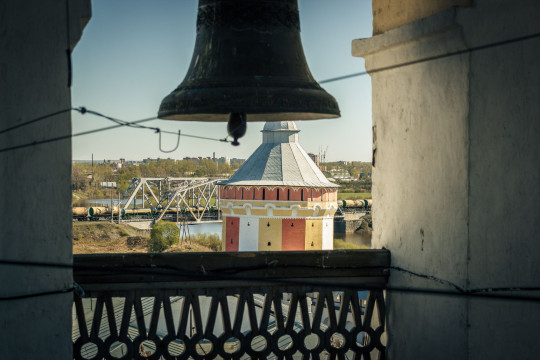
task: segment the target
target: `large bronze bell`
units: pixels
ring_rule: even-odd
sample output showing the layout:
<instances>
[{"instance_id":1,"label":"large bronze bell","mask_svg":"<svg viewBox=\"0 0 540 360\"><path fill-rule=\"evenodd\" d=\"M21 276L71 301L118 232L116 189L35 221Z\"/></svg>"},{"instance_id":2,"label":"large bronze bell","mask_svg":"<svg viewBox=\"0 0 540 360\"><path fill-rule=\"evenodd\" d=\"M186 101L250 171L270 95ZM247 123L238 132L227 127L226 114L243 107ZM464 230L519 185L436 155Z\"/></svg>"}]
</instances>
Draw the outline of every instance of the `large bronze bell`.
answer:
<instances>
[{"instance_id":1,"label":"large bronze bell","mask_svg":"<svg viewBox=\"0 0 540 360\"><path fill-rule=\"evenodd\" d=\"M190 66L183 82L162 101L158 115L162 119L206 121L233 121L229 125L229 134L235 138L235 143L245 130L245 121L268 121L307 120L340 117L337 101L314 80L307 65L301 42L297 0L199 0L196 43Z\"/></svg>"}]
</instances>

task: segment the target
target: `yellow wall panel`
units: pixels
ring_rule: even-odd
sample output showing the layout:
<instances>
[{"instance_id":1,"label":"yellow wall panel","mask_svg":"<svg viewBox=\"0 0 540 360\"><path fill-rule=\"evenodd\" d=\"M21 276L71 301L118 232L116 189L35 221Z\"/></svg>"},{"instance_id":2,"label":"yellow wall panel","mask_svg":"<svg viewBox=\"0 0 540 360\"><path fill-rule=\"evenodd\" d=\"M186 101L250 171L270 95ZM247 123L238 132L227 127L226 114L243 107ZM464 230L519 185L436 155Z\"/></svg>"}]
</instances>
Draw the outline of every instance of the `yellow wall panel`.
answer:
<instances>
[{"instance_id":1,"label":"yellow wall panel","mask_svg":"<svg viewBox=\"0 0 540 360\"><path fill-rule=\"evenodd\" d=\"M322 250L322 226L323 222L322 219L306 219L306 239L305 250ZM313 247L312 245L313 242Z\"/></svg>"},{"instance_id":2,"label":"yellow wall panel","mask_svg":"<svg viewBox=\"0 0 540 360\"><path fill-rule=\"evenodd\" d=\"M265 209L252 209L251 211L251 215L254 216L266 216L267 214L267 210Z\"/></svg>"},{"instance_id":3,"label":"yellow wall panel","mask_svg":"<svg viewBox=\"0 0 540 360\"><path fill-rule=\"evenodd\" d=\"M265 201L250 201L251 204L255 207L263 207L267 204L269 203Z\"/></svg>"},{"instance_id":4,"label":"yellow wall panel","mask_svg":"<svg viewBox=\"0 0 540 360\"><path fill-rule=\"evenodd\" d=\"M246 209L244 208L234 208L233 211L235 215L246 215L247 213Z\"/></svg>"},{"instance_id":5,"label":"yellow wall panel","mask_svg":"<svg viewBox=\"0 0 540 360\"><path fill-rule=\"evenodd\" d=\"M297 216L300 217L308 217L313 215L313 211L312 209L308 209L306 210L300 210L297 212Z\"/></svg>"},{"instance_id":6,"label":"yellow wall panel","mask_svg":"<svg viewBox=\"0 0 540 360\"><path fill-rule=\"evenodd\" d=\"M292 211L290 210L286 210L276 209L273 211L273 215L276 216L291 217L292 213Z\"/></svg>"},{"instance_id":7,"label":"yellow wall panel","mask_svg":"<svg viewBox=\"0 0 540 360\"><path fill-rule=\"evenodd\" d=\"M282 247L282 219L275 219L263 218L259 220L259 244L258 251L281 251Z\"/></svg>"}]
</instances>

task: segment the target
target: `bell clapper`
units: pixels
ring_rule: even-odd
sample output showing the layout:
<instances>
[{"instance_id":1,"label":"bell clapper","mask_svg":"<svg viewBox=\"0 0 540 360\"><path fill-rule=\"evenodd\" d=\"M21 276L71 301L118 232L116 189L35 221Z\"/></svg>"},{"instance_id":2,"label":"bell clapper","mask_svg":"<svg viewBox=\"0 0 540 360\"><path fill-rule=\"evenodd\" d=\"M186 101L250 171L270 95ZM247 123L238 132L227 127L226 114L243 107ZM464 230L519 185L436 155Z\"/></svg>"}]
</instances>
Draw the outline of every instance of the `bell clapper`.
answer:
<instances>
[{"instance_id":1,"label":"bell clapper","mask_svg":"<svg viewBox=\"0 0 540 360\"><path fill-rule=\"evenodd\" d=\"M227 129L229 136L233 137L232 145L237 146L239 145L238 139L244 136L246 132L247 127L246 120L246 113L230 113L229 120L227 125Z\"/></svg>"}]
</instances>

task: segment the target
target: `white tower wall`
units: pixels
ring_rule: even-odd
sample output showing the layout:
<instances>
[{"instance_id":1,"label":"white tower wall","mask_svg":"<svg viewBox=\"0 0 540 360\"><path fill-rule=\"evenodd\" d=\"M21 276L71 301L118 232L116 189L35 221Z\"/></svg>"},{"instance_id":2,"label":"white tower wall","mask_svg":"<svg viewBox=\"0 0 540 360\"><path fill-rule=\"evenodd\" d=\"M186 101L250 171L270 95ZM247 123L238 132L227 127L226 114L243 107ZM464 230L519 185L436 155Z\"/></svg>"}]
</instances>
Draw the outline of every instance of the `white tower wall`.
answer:
<instances>
[{"instance_id":1,"label":"white tower wall","mask_svg":"<svg viewBox=\"0 0 540 360\"><path fill-rule=\"evenodd\" d=\"M258 251L259 222L259 217L251 216L240 216L239 237L239 251Z\"/></svg>"},{"instance_id":2,"label":"white tower wall","mask_svg":"<svg viewBox=\"0 0 540 360\"><path fill-rule=\"evenodd\" d=\"M323 219L322 244L322 249L325 250L332 250L333 248L333 217L328 217Z\"/></svg>"}]
</instances>

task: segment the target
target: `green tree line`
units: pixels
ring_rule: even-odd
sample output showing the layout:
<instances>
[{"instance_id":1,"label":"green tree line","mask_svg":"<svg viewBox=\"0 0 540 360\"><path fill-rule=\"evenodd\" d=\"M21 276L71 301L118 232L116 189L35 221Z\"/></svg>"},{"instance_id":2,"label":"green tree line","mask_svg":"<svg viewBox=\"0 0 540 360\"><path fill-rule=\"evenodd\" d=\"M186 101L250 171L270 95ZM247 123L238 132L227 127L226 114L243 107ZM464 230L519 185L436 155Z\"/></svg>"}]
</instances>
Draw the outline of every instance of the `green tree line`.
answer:
<instances>
[{"instance_id":1,"label":"green tree line","mask_svg":"<svg viewBox=\"0 0 540 360\"><path fill-rule=\"evenodd\" d=\"M104 191L101 188L101 182L117 182L118 191L122 193L127 189L133 177L215 177L220 176L229 177L239 168L240 164L236 163L229 165L225 163L219 163L209 159L203 159L198 161L190 160L183 160L161 159L138 164L125 164L119 169L116 164L106 162L93 165L89 163L72 163L72 190L86 197L98 197L107 196L110 191Z\"/></svg>"}]
</instances>

